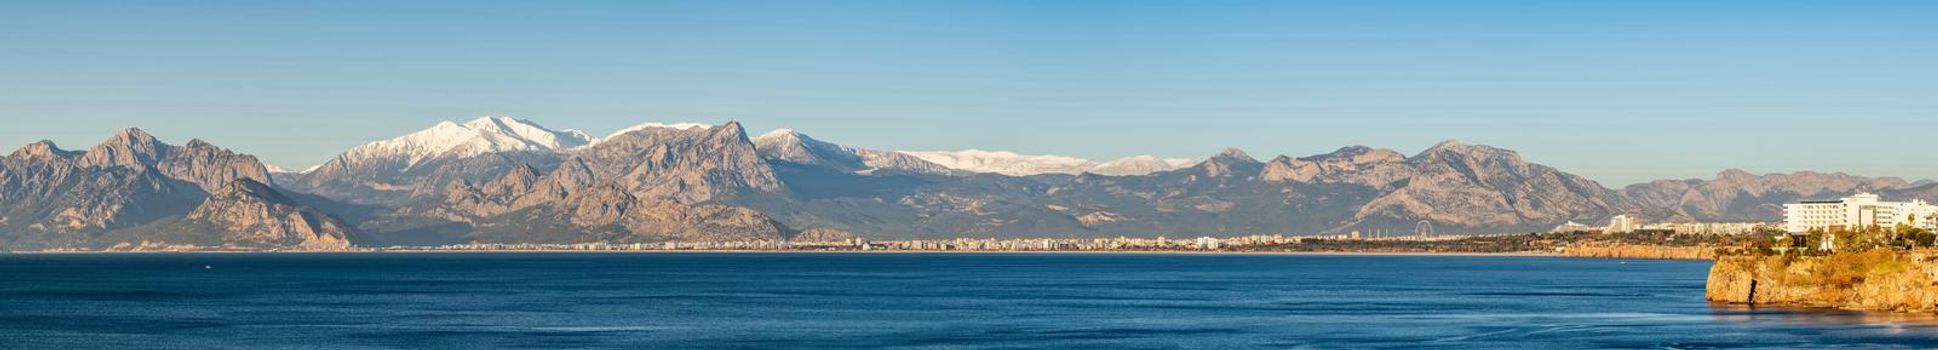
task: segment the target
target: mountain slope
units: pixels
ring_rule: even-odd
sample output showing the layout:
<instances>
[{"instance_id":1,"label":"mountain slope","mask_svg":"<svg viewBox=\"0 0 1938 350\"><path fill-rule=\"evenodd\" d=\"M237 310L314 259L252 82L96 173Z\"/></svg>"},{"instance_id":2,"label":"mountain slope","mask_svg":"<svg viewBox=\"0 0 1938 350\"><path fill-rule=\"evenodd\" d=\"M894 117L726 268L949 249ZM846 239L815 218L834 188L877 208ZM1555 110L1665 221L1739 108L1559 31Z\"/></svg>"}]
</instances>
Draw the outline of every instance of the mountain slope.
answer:
<instances>
[{"instance_id":1,"label":"mountain slope","mask_svg":"<svg viewBox=\"0 0 1938 350\"><path fill-rule=\"evenodd\" d=\"M576 161L585 165L594 178L613 181L635 195L668 198L693 203L746 191L774 191L782 186L738 122L729 122L718 126L684 129L662 128L646 128L614 136L593 146L572 152L568 162Z\"/></svg>"},{"instance_id":2,"label":"mountain slope","mask_svg":"<svg viewBox=\"0 0 1938 350\"><path fill-rule=\"evenodd\" d=\"M230 228L184 228L170 225L194 214L197 207L209 203L209 192L226 189L235 183L261 184L269 180L266 168L252 156L236 153L196 139L181 147L165 143L138 129L127 129L82 152L66 151L47 141L28 145L0 160L0 246L20 248L97 248L158 240L177 242L209 242L195 237L205 237ZM269 226L284 225L282 218L267 218L256 221ZM304 210L301 206L287 205L288 210Z\"/></svg>"},{"instance_id":3,"label":"mountain slope","mask_svg":"<svg viewBox=\"0 0 1938 350\"><path fill-rule=\"evenodd\" d=\"M684 128L645 128L618 135L576 152L548 174L533 166L520 166L489 182L453 184L440 204L413 209L411 213L470 225L469 240L485 242L652 242L672 240L779 240L794 232L773 219L749 208L703 203L720 197L776 191L783 185L757 153L736 121L717 126Z\"/></svg>"},{"instance_id":4,"label":"mountain slope","mask_svg":"<svg viewBox=\"0 0 1938 350\"><path fill-rule=\"evenodd\" d=\"M1525 161L1516 152L1482 145L1468 145L1448 140L1406 160L1413 171L1404 184L1362 207L1356 219L1363 222L1387 219L1389 228L1411 228L1413 222L1422 220L1434 223L1436 228L1457 232L1483 229L1530 230L1543 229L1571 219L1608 217L1627 208L1624 199L1592 181L1545 166Z\"/></svg>"},{"instance_id":5,"label":"mountain slope","mask_svg":"<svg viewBox=\"0 0 1938 350\"><path fill-rule=\"evenodd\" d=\"M832 169L840 171L873 173L881 170L937 174L948 174L953 170L908 154L848 147L816 139L790 129L779 129L751 139L763 158Z\"/></svg>"},{"instance_id":6,"label":"mountain slope","mask_svg":"<svg viewBox=\"0 0 1938 350\"><path fill-rule=\"evenodd\" d=\"M216 190L200 205L186 216L176 227L182 229L198 229L218 232L220 239L214 242L195 242L200 244L260 249L269 248L291 248L305 250L344 250L351 246L350 238L356 229L327 214L301 205L268 185L254 180L242 179Z\"/></svg>"},{"instance_id":7,"label":"mountain slope","mask_svg":"<svg viewBox=\"0 0 1938 350\"><path fill-rule=\"evenodd\" d=\"M1782 205L1802 200L1835 199L1863 192L1880 193L1895 200L1921 199L1936 200L1933 193L1920 190L1929 186L1909 183L1899 178L1870 178L1837 173L1801 172L1786 174L1755 175L1741 170L1731 169L1720 173L1710 180L1661 180L1627 186L1621 192L1647 210L1648 218L1681 221L1778 221L1782 219Z\"/></svg>"},{"instance_id":8,"label":"mountain slope","mask_svg":"<svg viewBox=\"0 0 1938 350\"><path fill-rule=\"evenodd\" d=\"M441 122L424 130L352 148L310 171L286 175L289 179L276 183L300 191L353 202L388 205L400 205L413 199L434 198L445 185L455 181L478 181L498 177L518 163L550 164L558 161L561 152L591 144L595 140L578 130L552 130L530 121L503 117L483 117L463 123Z\"/></svg>"},{"instance_id":9,"label":"mountain slope","mask_svg":"<svg viewBox=\"0 0 1938 350\"><path fill-rule=\"evenodd\" d=\"M959 151L903 151L899 152L946 168L977 173L992 173L1015 176L1023 176L1049 174L1071 174L1092 173L1106 175L1143 175L1158 171L1178 169L1196 163L1186 159L1163 159L1150 156L1133 156L1100 163L1089 159L1051 155L1027 155L1004 151L989 151L972 149Z\"/></svg>"}]
</instances>

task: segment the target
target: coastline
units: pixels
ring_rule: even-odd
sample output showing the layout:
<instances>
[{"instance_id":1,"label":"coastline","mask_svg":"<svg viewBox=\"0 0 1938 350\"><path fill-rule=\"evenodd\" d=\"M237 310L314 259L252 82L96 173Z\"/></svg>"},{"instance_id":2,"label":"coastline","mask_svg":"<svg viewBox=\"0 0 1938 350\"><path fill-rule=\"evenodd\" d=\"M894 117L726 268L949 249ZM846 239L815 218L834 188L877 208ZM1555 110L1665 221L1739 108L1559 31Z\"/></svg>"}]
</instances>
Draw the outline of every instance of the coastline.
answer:
<instances>
[{"instance_id":1,"label":"coastline","mask_svg":"<svg viewBox=\"0 0 1938 350\"><path fill-rule=\"evenodd\" d=\"M1001 251L979 250L925 251L893 250L643 250L363 250L341 251L210 251L17 251L10 254L25 255L104 255L181 254L334 254L352 255L361 254L497 254L520 253L560 254L573 253L600 254L665 254L688 253L767 254L1003 254L1036 255L1200 255L1269 256L1273 255L1294 256L1432 256L1461 257L1551 257L1621 259L1612 257L1590 257L1540 252L1504 252L1496 253L1474 252L1365 252L1343 251Z\"/></svg>"}]
</instances>

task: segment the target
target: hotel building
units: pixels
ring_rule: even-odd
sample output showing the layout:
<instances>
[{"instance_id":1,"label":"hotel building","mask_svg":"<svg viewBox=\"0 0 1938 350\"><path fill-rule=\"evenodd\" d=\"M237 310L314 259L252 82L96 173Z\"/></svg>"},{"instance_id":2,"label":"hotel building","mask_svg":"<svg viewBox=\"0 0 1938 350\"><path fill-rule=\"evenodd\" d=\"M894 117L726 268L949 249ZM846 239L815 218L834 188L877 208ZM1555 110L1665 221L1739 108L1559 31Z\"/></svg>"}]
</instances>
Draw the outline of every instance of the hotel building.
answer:
<instances>
[{"instance_id":1,"label":"hotel building","mask_svg":"<svg viewBox=\"0 0 1938 350\"><path fill-rule=\"evenodd\" d=\"M1893 227L1901 223L1907 223L1919 228L1938 229L1938 207L1920 200L1905 202L1893 202L1881 201L1879 196L1871 193L1861 193L1837 200L1807 201L1785 205L1785 229L1793 233L1807 232L1811 229L1853 229L1875 225L1881 227Z\"/></svg>"}]
</instances>

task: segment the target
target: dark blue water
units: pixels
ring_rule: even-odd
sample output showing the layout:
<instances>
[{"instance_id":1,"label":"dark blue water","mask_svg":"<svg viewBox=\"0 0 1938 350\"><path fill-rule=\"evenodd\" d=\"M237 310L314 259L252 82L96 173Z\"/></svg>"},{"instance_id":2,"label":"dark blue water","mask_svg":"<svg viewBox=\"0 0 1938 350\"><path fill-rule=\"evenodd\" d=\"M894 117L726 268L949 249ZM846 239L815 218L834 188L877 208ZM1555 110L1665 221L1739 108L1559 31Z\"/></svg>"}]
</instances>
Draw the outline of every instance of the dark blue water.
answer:
<instances>
[{"instance_id":1,"label":"dark blue water","mask_svg":"<svg viewBox=\"0 0 1938 350\"><path fill-rule=\"evenodd\" d=\"M1706 304L1701 297L1708 262L1508 257L1000 254L352 254L0 255L0 348L1192 348L1661 348L1938 347L1938 326L1928 319L1842 312L1732 308Z\"/></svg>"}]
</instances>

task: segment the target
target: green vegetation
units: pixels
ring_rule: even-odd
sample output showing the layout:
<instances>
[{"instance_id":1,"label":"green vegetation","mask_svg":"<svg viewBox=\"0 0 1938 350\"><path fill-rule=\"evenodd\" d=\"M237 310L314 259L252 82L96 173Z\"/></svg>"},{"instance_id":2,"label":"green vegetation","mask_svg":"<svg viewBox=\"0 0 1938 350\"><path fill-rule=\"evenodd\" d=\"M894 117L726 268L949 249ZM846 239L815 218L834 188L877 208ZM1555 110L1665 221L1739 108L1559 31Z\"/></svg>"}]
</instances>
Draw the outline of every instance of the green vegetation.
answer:
<instances>
[{"instance_id":1,"label":"green vegetation","mask_svg":"<svg viewBox=\"0 0 1938 350\"><path fill-rule=\"evenodd\" d=\"M1778 255L1824 256L1842 253L1870 252L1875 250L1902 251L1933 247L1934 240L1938 240L1938 233L1906 224L1902 224L1892 227L1882 227L1875 225L1854 229L1836 227L1829 229L1813 229L1800 235L1777 231L1763 231L1741 236L1725 248L1718 251L1718 255L1756 255L1761 256Z\"/></svg>"}]
</instances>

